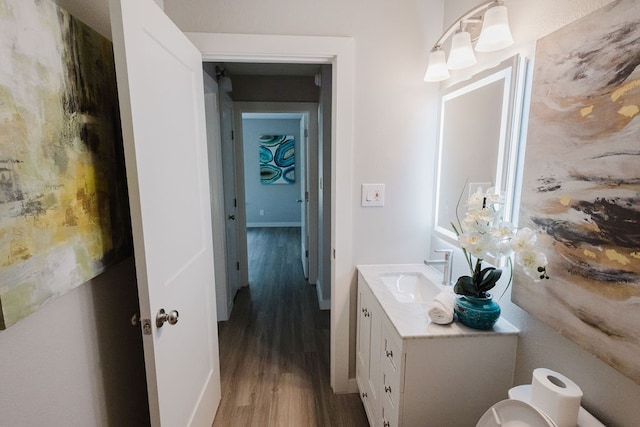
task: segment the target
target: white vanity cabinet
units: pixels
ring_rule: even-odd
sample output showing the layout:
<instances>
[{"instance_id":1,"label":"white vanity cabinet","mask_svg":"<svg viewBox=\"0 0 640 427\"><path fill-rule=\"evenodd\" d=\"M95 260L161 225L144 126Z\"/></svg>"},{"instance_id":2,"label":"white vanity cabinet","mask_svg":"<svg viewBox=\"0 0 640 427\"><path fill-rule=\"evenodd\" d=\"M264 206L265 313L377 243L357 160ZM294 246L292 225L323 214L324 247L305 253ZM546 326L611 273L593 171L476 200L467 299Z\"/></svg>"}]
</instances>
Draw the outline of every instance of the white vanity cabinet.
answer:
<instances>
[{"instance_id":1,"label":"white vanity cabinet","mask_svg":"<svg viewBox=\"0 0 640 427\"><path fill-rule=\"evenodd\" d=\"M512 387L518 330L502 318L491 331L477 331L456 323L449 325L437 325L429 322L425 304L401 302L397 301L379 278L379 274L392 268L419 270L439 279L428 267L416 265L398 266L358 266L358 309L356 363L356 377L362 400L371 426L376 427L474 426L489 406L508 397L508 390Z\"/></svg>"}]
</instances>

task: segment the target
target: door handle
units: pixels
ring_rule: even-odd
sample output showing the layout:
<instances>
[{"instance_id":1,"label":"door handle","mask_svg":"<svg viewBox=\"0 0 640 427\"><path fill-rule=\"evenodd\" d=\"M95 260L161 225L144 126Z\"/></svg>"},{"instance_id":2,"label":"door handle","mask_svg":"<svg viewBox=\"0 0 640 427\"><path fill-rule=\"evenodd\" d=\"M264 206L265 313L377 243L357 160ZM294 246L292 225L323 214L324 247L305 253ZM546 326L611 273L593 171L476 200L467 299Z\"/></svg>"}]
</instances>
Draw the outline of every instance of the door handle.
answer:
<instances>
[{"instance_id":1,"label":"door handle","mask_svg":"<svg viewBox=\"0 0 640 427\"><path fill-rule=\"evenodd\" d=\"M159 328L163 326L166 321L171 325L175 325L178 321L179 315L178 311L173 310L168 313L162 308L158 312L156 319L156 326Z\"/></svg>"},{"instance_id":2,"label":"door handle","mask_svg":"<svg viewBox=\"0 0 640 427\"><path fill-rule=\"evenodd\" d=\"M235 218L235 215L230 215L229 214L228 219L233 220L235 220L236 216Z\"/></svg>"},{"instance_id":3,"label":"door handle","mask_svg":"<svg viewBox=\"0 0 640 427\"><path fill-rule=\"evenodd\" d=\"M304 201L301 199L297 199L296 201L297 203L301 203Z\"/></svg>"}]
</instances>

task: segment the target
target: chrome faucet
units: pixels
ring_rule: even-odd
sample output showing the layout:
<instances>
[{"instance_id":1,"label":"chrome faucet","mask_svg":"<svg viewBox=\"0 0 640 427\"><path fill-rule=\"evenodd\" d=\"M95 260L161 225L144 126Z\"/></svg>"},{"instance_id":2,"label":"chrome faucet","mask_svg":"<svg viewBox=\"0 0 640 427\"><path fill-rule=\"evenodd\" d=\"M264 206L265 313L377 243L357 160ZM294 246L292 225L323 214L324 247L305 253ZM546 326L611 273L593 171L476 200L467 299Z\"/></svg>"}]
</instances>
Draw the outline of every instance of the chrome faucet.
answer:
<instances>
[{"instance_id":1,"label":"chrome faucet","mask_svg":"<svg viewBox=\"0 0 640 427\"><path fill-rule=\"evenodd\" d=\"M444 259L440 260L425 260L424 263L426 265L443 265L443 278L442 285L452 285L453 255L453 250L445 249L435 249L434 252L444 254Z\"/></svg>"}]
</instances>

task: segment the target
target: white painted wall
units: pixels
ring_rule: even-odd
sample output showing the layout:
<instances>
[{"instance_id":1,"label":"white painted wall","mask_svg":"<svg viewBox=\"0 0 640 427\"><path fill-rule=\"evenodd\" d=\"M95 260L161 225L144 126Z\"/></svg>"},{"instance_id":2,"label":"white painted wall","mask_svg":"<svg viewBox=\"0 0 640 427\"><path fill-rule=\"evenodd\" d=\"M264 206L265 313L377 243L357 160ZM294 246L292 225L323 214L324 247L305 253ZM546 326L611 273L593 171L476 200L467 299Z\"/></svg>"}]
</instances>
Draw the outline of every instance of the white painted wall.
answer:
<instances>
[{"instance_id":1,"label":"white painted wall","mask_svg":"<svg viewBox=\"0 0 640 427\"><path fill-rule=\"evenodd\" d=\"M300 186L303 163L300 132L300 119L252 119L242 118L242 129L246 212L247 226L301 226L301 205L296 201L300 198L301 191ZM294 184L278 184L266 185L260 183L259 158L259 136L265 135L293 135L295 142L296 169L295 171L296 179Z\"/></svg>"},{"instance_id":2,"label":"white painted wall","mask_svg":"<svg viewBox=\"0 0 640 427\"><path fill-rule=\"evenodd\" d=\"M39 310L5 330L0 331L0 426L12 427L69 426L90 426L145 425L149 423L141 335L140 329L130 326L130 315L137 311L138 303L133 260L130 258L58 299L49 302Z\"/></svg>"},{"instance_id":3,"label":"white painted wall","mask_svg":"<svg viewBox=\"0 0 640 427\"><path fill-rule=\"evenodd\" d=\"M555 370L569 377L581 387L584 393L583 405L608 426L631 426L640 425L640 386L596 358L510 302L510 295L506 294L500 302L504 316L521 330L515 372L515 384L530 384L533 368L544 367ZM478 58L480 63L469 71L452 75L452 79L445 84L452 84L455 80L485 68L518 52L530 57L534 56L536 40L608 3L610 0L573 0L569 1L541 0L534 2L506 0L515 45L505 51ZM444 25L447 26L466 11L478 4L478 0L446 0ZM454 277L469 273L464 268L462 253L457 253ZM446 243L434 236L431 247L449 247ZM503 289L497 289L495 293L499 295Z\"/></svg>"}]
</instances>

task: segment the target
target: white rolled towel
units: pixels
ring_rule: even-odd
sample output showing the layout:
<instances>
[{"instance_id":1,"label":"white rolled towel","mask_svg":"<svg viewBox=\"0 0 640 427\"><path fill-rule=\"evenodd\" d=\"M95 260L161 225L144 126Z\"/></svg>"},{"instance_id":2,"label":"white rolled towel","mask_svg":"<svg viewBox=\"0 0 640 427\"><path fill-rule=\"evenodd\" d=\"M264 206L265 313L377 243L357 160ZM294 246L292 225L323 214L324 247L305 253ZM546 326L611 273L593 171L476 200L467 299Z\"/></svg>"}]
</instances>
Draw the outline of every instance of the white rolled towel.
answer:
<instances>
[{"instance_id":1,"label":"white rolled towel","mask_svg":"<svg viewBox=\"0 0 640 427\"><path fill-rule=\"evenodd\" d=\"M429 306L427 312L432 322L438 324L444 325L453 322L454 316L454 307L456 300L456 296L451 287L447 287L435 297Z\"/></svg>"}]
</instances>

